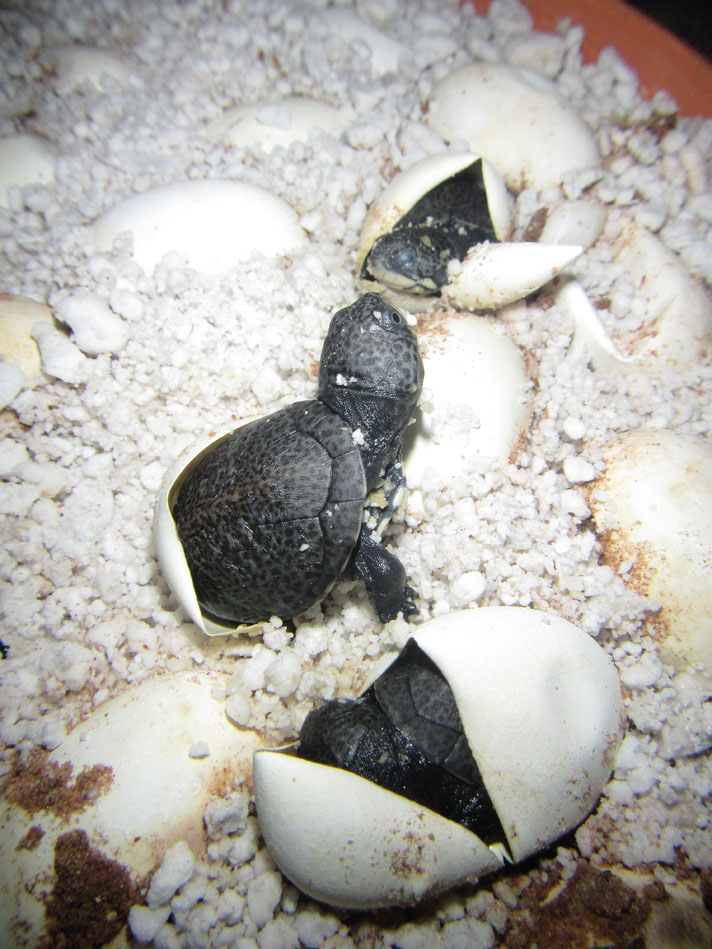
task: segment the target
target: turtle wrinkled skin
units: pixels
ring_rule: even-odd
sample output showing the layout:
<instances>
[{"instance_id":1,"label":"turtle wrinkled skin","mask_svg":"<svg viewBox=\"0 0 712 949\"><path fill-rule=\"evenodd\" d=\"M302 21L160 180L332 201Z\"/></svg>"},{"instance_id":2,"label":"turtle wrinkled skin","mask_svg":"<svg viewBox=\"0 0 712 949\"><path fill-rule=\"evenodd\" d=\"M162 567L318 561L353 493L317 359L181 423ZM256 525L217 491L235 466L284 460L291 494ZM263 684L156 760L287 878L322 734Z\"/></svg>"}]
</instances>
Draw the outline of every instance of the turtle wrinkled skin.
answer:
<instances>
[{"instance_id":1,"label":"turtle wrinkled skin","mask_svg":"<svg viewBox=\"0 0 712 949\"><path fill-rule=\"evenodd\" d=\"M199 460L181 485L172 513L201 608L219 621L252 624L277 616L287 619L304 611L322 598L339 577L361 577L381 621L416 612L402 563L378 541L373 531L396 510L405 482L400 455L403 432L410 420L422 388L423 368L416 338L402 314L378 295L370 292L333 316L322 351L317 399L299 402L238 429ZM378 486L382 489L378 517L368 507L368 496Z\"/></svg>"},{"instance_id":2,"label":"turtle wrinkled skin","mask_svg":"<svg viewBox=\"0 0 712 949\"><path fill-rule=\"evenodd\" d=\"M447 281L447 267L451 260L462 260L475 245L488 241L493 242L497 240L489 208L483 174L482 159L478 160L436 185L411 207L388 232L377 238L362 265L361 277L366 280L376 280L393 289L428 295L436 294Z\"/></svg>"},{"instance_id":3,"label":"turtle wrinkled skin","mask_svg":"<svg viewBox=\"0 0 712 949\"><path fill-rule=\"evenodd\" d=\"M406 797L466 827L490 845L505 842L506 838L469 746L453 694L442 673L413 640L409 640L399 656L357 700L332 700L310 712L303 723L296 754L301 758L350 771L402 796Z\"/></svg>"}]
</instances>

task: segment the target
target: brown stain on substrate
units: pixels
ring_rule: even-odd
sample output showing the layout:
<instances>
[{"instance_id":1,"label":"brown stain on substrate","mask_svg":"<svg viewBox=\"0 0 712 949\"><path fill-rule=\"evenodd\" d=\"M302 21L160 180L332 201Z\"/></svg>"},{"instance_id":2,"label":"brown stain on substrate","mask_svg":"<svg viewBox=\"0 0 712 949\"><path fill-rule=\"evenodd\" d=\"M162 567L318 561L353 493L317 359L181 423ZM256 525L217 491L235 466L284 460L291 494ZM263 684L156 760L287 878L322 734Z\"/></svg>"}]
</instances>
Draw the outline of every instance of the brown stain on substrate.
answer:
<instances>
[{"instance_id":1,"label":"brown stain on substrate","mask_svg":"<svg viewBox=\"0 0 712 949\"><path fill-rule=\"evenodd\" d=\"M72 830L61 835L56 841L54 853L54 886L45 901L47 935L38 943L38 949L95 949L104 946L118 934L126 924L131 906L142 901L145 884L133 882L127 869L89 845L86 831Z\"/></svg>"},{"instance_id":2,"label":"brown stain on substrate","mask_svg":"<svg viewBox=\"0 0 712 949\"><path fill-rule=\"evenodd\" d=\"M73 779L73 766L69 763L60 764L49 759L49 753L39 748L33 748L24 761L18 750L14 756L11 769L0 787L0 796L32 815L45 810L63 820L93 804L113 783L113 771L109 766L98 764L85 768Z\"/></svg>"},{"instance_id":3,"label":"brown stain on substrate","mask_svg":"<svg viewBox=\"0 0 712 949\"><path fill-rule=\"evenodd\" d=\"M572 877L564 882L559 874L546 873L532 882L519 896L516 916L507 930L502 944L509 949L529 949L533 946L549 949L589 949L596 946L611 949L646 949L659 945L709 946L707 923L709 914L704 902L704 885L699 899L689 892L674 900L662 882L653 880L639 888L630 886L615 873L607 869L599 869L580 859ZM657 942L666 930L673 941Z\"/></svg>"}]
</instances>

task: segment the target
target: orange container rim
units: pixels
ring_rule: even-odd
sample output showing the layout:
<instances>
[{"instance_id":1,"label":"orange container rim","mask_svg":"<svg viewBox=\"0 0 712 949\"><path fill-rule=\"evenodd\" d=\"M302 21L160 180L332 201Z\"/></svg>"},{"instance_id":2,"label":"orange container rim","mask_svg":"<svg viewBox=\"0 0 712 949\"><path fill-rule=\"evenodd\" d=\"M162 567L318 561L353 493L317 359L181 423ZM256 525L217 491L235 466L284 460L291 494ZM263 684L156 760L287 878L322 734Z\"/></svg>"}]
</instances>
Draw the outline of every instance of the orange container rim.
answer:
<instances>
[{"instance_id":1,"label":"orange container rim","mask_svg":"<svg viewBox=\"0 0 712 949\"><path fill-rule=\"evenodd\" d=\"M603 48L611 45L638 75L640 93L648 98L663 89L674 99L681 115L712 117L712 62L641 12L619 0L522 0L532 15L535 29L554 33L559 21L565 19L584 28L582 51L585 62L595 62ZM486 13L491 0L461 0L473 5L479 14Z\"/></svg>"}]
</instances>

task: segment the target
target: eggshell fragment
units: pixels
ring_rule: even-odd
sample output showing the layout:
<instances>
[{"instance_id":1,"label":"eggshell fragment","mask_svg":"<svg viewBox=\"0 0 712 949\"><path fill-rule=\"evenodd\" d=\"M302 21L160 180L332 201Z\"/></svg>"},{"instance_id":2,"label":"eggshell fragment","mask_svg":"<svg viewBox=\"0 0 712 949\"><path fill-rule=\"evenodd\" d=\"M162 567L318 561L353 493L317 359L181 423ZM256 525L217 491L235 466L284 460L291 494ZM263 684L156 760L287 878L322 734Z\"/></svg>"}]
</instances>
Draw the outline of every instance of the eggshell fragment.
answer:
<instances>
[{"instance_id":1,"label":"eggshell fragment","mask_svg":"<svg viewBox=\"0 0 712 949\"><path fill-rule=\"evenodd\" d=\"M472 150L485 156L497 167L510 189L517 192L527 187L543 189L560 183L567 172L599 165L599 156L594 137L583 121L562 102L554 84L533 70L504 64L483 62L461 68L447 76L437 85L430 98L427 119L430 126L447 141L464 140Z\"/></svg>"},{"instance_id":2,"label":"eggshell fragment","mask_svg":"<svg viewBox=\"0 0 712 949\"><path fill-rule=\"evenodd\" d=\"M451 613L425 623L413 637L444 674L453 692L473 754L506 833L512 855L518 861L544 847L577 825L592 809L610 775L623 732L623 709L617 673L609 657L591 637L557 615L520 607L490 607Z\"/></svg>"},{"instance_id":3,"label":"eggshell fragment","mask_svg":"<svg viewBox=\"0 0 712 949\"><path fill-rule=\"evenodd\" d=\"M254 779L260 824L268 848L285 875L306 894L332 905L360 909L414 902L474 874L478 876L499 868L504 862L469 831L435 813L347 771L316 764L286 754L257 751L254 757Z\"/></svg>"},{"instance_id":4,"label":"eggshell fragment","mask_svg":"<svg viewBox=\"0 0 712 949\"><path fill-rule=\"evenodd\" d=\"M306 241L295 212L285 201L260 187L242 182L215 179L183 181L164 186L130 197L95 220L88 228L99 249L109 251L120 234L129 231L133 239L133 258L149 273L167 253L179 253L189 266L205 274L215 274L227 271L254 254L274 256L297 250Z\"/></svg>"},{"instance_id":5,"label":"eggshell fragment","mask_svg":"<svg viewBox=\"0 0 712 949\"><path fill-rule=\"evenodd\" d=\"M580 246L545 244L534 242L506 242L502 243L483 243L473 248L462 262L453 261L448 268L449 282L440 290L443 301L459 308L482 311L496 309L523 298L548 283L578 257L584 249Z\"/></svg>"},{"instance_id":6,"label":"eggshell fragment","mask_svg":"<svg viewBox=\"0 0 712 949\"><path fill-rule=\"evenodd\" d=\"M503 826L511 855L517 861L549 844L576 825L590 812L610 774L623 731L623 708L618 678L612 662L594 640L566 621L540 611L518 607L493 607L446 614L419 627L413 638L440 669L451 686L473 754ZM457 883L495 870L504 863L504 842L489 847L464 828L355 774L295 757L288 748L254 753L255 800L263 836L273 856L287 877L307 894L333 905L361 909L413 902Z\"/></svg>"},{"instance_id":7,"label":"eggshell fragment","mask_svg":"<svg viewBox=\"0 0 712 949\"><path fill-rule=\"evenodd\" d=\"M483 319L469 315L450 314L443 319L419 325L419 334L423 341L423 358L428 397L415 413L416 422L405 431L403 455L408 485L412 488L422 488L427 481L426 471L433 468L443 479L457 478L467 472L476 457L494 464L509 462L525 436L531 412L529 381L522 356L514 343Z\"/></svg>"},{"instance_id":8,"label":"eggshell fragment","mask_svg":"<svg viewBox=\"0 0 712 949\"><path fill-rule=\"evenodd\" d=\"M287 148L295 141L306 142L314 129L332 133L345 126L346 122L342 111L325 102L303 96L291 96L277 101L259 103L253 106L232 108L227 110L208 127L208 134L238 148L259 145L267 154L278 146Z\"/></svg>"},{"instance_id":9,"label":"eggshell fragment","mask_svg":"<svg viewBox=\"0 0 712 949\"><path fill-rule=\"evenodd\" d=\"M28 379L34 379L40 375L41 365L38 347L31 334L32 328L38 322L53 324L51 309L45 304L25 298L0 293L0 356L9 363L16 363Z\"/></svg>"},{"instance_id":10,"label":"eggshell fragment","mask_svg":"<svg viewBox=\"0 0 712 949\"><path fill-rule=\"evenodd\" d=\"M29 134L16 134L0 140L0 204L5 207L10 207L9 189L13 187L21 188L31 184L50 184L54 179L54 151L46 141L37 135Z\"/></svg>"},{"instance_id":11,"label":"eggshell fragment","mask_svg":"<svg viewBox=\"0 0 712 949\"><path fill-rule=\"evenodd\" d=\"M712 449L704 440L681 436L670 430L630 432L605 446L606 473L594 483L589 501L606 559L614 566L631 565L623 575L627 584L640 593L662 603L662 608L650 623L663 659L681 668L697 661L712 669L712 503L710 492L712 481Z\"/></svg>"},{"instance_id":12,"label":"eggshell fragment","mask_svg":"<svg viewBox=\"0 0 712 949\"><path fill-rule=\"evenodd\" d=\"M565 201L554 207L549 213L539 239L542 244L554 244L581 245L584 249L592 246L600 237L606 221L606 209L600 204L587 200Z\"/></svg>"},{"instance_id":13,"label":"eggshell fragment","mask_svg":"<svg viewBox=\"0 0 712 949\"><path fill-rule=\"evenodd\" d=\"M636 295L647 302L647 314L641 330L628 347L629 353L641 365L653 373L671 365L683 370L708 360L712 349L712 298L703 285L690 275L675 253L665 246L661 240L647 229L632 224L625 227L614 242L614 258L626 268L634 284Z\"/></svg>"},{"instance_id":14,"label":"eggshell fragment","mask_svg":"<svg viewBox=\"0 0 712 949\"><path fill-rule=\"evenodd\" d=\"M123 866L135 883L161 863L165 851L177 841L185 841L196 856L204 852L203 811L210 797L249 775L250 756L259 740L254 732L239 730L226 719L223 703L212 696L212 690L225 688L227 676L182 673L153 678L137 684L97 708L69 734L48 760L59 766L72 765L72 777L54 792L50 808L29 814L23 807L23 796L5 797L0 806L0 945L15 945L18 934L35 946L45 931L44 901L54 886L53 864L55 843L60 835L78 828L86 832L90 846ZM99 766L110 769L108 787L97 783L96 796L88 795L82 809L72 810L70 794L79 775ZM200 738L207 740L211 754L199 759L189 756L190 745ZM34 849L17 845L25 838L31 826L39 828ZM64 803L66 816L59 811Z\"/></svg>"},{"instance_id":15,"label":"eggshell fragment","mask_svg":"<svg viewBox=\"0 0 712 949\"><path fill-rule=\"evenodd\" d=\"M163 575L171 591L192 621L208 636L231 634L238 630L245 631L262 627L245 626L241 624L232 625L219 623L203 612L198 602L190 572L171 512L181 484L192 468L206 454L235 431L254 419L246 419L239 424L223 428L197 443L181 455L166 472L156 502L153 527L156 555Z\"/></svg>"}]
</instances>

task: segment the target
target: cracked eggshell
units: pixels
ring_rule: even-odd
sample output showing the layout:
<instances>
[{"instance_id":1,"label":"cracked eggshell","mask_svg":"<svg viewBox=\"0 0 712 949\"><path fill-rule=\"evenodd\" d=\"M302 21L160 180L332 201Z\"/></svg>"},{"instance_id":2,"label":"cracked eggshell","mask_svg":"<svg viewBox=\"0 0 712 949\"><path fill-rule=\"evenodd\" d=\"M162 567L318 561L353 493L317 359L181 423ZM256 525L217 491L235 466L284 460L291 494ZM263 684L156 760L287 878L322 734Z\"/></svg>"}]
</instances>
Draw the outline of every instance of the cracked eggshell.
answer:
<instances>
[{"instance_id":1,"label":"cracked eggshell","mask_svg":"<svg viewBox=\"0 0 712 949\"><path fill-rule=\"evenodd\" d=\"M306 238L294 210L281 198L258 186L243 182L215 179L184 181L162 186L130 197L97 218L89 227L90 235L100 250L111 251L115 238L128 231L133 239L133 257L149 274L167 253L174 252L182 256L189 267L208 275L225 272L255 254L274 256L295 251L305 243Z\"/></svg>"},{"instance_id":2,"label":"cracked eggshell","mask_svg":"<svg viewBox=\"0 0 712 949\"><path fill-rule=\"evenodd\" d=\"M609 658L593 639L557 616L519 607L494 607L450 613L422 625L412 637L444 673L453 691L473 753L505 830L512 856L517 861L550 844L589 814L610 775L623 732L623 710L618 676ZM457 883L491 872L503 865L502 847L488 847L474 834L435 813L353 774L293 757L288 749L258 750L254 757L255 800L259 821L267 846L286 876L309 896L337 906L362 909L416 901Z\"/></svg>"},{"instance_id":3,"label":"cracked eggshell","mask_svg":"<svg viewBox=\"0 0 712 949\"><path fill-rule=\"evenodd\" d=\"M444 152L420 160L396 176L368 208L361 231L357 259L357 272L360 273L363 262L377 239L387 232L429 191L446 179L453 176L478 160L480 154ZM483 161L483 174L490 212L497 240L507 240L512 231L513 211L512 200L497 169L489 161Z\"/></svg>"},{"instance_id":4,"label":"cracked eggshell","mask_svg":"<svg viewBox=\"0 0 712 949\"><path fill-rule=\"evenodd\" d=\"M9 189L13 187L21 188L31 184L47 185L53 181L55 176L55 155L51 146L41 137L31 134L16 134L0 140L0 206L9 207L10 203Z\"/></svg>"},{"instance_id":5,"label":"cracked eggshell","mask_svg":"<svg viewBox=\"0 0 712 949\"><path fill-rule=\"evenodd\" d=\"M549 844L577 825L593 808L612 771L614 759L624 731L624 713L618 676L611 659L591 637L557 615L522 607L489 607L450 613L422 625L415 635L416 642L440 668L453 691L468 739L485 784L506 833L512 855L517 862Z\"/></svg>"},{"instance_id":6,"label":"cracked eggshell","mask_svg":"<svg viewBox=\"0 0 712 949\"><path fill-rule=\"evenodd\" d=\"M234 423L213 433L184 452L170 467L164 477L155 506L153 529L156 554L161 572L174 596L192 621L207 635L214 636L262 629L262 624L252 625L238 624L232 625L219 623L203 613L198 602L190 572L171 512L180 486L194 466L207 454L234 432L256 418L247 418L238 424Z\"/></svg>"},{"instance_id":7,"label":"cracked eggshell","mask_svg":"<svg viewBox=\"0 0 712 949\"><path fill-rule=\"evenodd\" d=\"M510 242L513 217L512 199L499 172L492 163L483 158L483 174L490 213L498 243L485 243L475 246L462 262L453 260L448 269L449 282L441 289L441 298L446 303L462 309L492 310L518 300L544 285L571 263L583 251L581 246L543 244L535 242ZM361 231L357 260L358 274L376 239L386 233L432 188L480 159L480 154L446 152L422 159L395 177L368 209ZM374 284L386 296L407 309L423 309L430 306L432 298L396 291L373 280L364 280L364 287L373 288Z\"/></svg>"},{"instance_id":8,"label":"cracked eggshell","mask_svg":"<svg viewBox=\"0 0 712 949\"><path fill-rule=\"evenodd\" d=\"M651 621L651 632L658 638L660 657L682 669L693 663L703 663L712 671L712 447L708 441L661 430L627 433L603 448L607 471L592 485L589 501L605 556L614 568L623 568L625 582L637 592L663 604Z\"/></svg>"},{"instance_id":9,"label":"cracked eggshell","mask_svg":"<svg viewBox=\"0 0 712 949\"><path fill-rule=\"evenodd\" d=\"M577 245L547 244L536 242L515 242L493 243L488 242L476 246L470 251L462 262L452 261L448 267L448 282L441 290L442 300L459 308L478 311L497 309L523 298L548 283L559 274L582 253L583 247Z\"/></svg>"},{"instance_id":10,"label":"cracked eggshell","mask_svg":"<svg viewBox=\"0 0 712 949\"><path fill-rule=\"evenodd\" d=\"M252 106L230 108L208 126L208 133L228 145L239 147L247 147L259 144L267 154L278 146L287 148L295 141L306 142L314 129L335 133L347 124L342 110L325 102L304 96L291 96L280 100L260 103Z\"/></svg>"},{"instance_id":11,"label":"cracked eggshell","mask_svg":"<svg viewBox=\"0 0 712 949\"><path fill-rule=\"evenodd\" d=\"M457 478L469 472L474 458L496 463L507 463L513 460L526 435L532 410L529 379L522 354L510 338L496 329L485 319L464 314L449 314L445 317L419 321L418 334L423 344L423 359L428 396L415 412L416 423L407 428L404 439L403 458L409 489L423 488L427 469L435 469L444 479Z\"/></svg>"},{"instance_id":12,"label":"cracked eggshell","mask_svg":"<svg viewBox=\"0 0 712 949\"><path fill-rule=\"evenodd\" d=\"M600 158L594 137L584 121L564 104L552 82L533 70L500 63L478 63L457 70L444 78L435 88L430 98L427 116L428 125L447 141L463 140L474 151L485 156L498 168L509 188L516 192L528 187L540 190L560 183L567 172L599 165Z\"/></svg>"},{"instance_id":13,"label":"cracked eggshell","mask_svg":"<svg viewBox=\"0 0 712 949\"><path fill-rule=\"evenodd\" d=\"M76 727L47 760L58 766L71 765L72 775L52 797L57 809L79 775L98 765L111 769L106 788L99 782L96 796L88 800L81 809L72 811L69 802L66 818L49 808L31 814L6 796L0 803L0 945L7 946L19 944L38 945L45 934L44 900L54 887L54 847L60 835L73 830L85 830L90 846L122 865L135 883L154 870L171 844L186 840L196 858L205 851L203 812L209 799L250 775L252 751L261 742L255 732L237 729L225 716L224 703L212 694L225 689L226 675L180 673L156 677L133 686L98 707ZM202 758L190 758L189 749L200 739L207 741L210 755ZM42 832L35 848L18 846L32 826Z\"/></svg>"},{"instance_id":14,"label":"cracked eggshell","mask_svg":"<svg viewBox=\"0 0 712 949\"><path fill-rule=\"evenodd\" d=\"M503 866L503 860L465 828L421 806L350 772L306 761L282 752L256 751L253 766L258 818L267 847L285 876L307 895L334 906L362 909L413 903L471 877L475 878Z\"/></svg>"}]
</instances>

